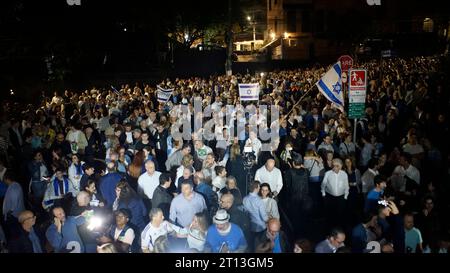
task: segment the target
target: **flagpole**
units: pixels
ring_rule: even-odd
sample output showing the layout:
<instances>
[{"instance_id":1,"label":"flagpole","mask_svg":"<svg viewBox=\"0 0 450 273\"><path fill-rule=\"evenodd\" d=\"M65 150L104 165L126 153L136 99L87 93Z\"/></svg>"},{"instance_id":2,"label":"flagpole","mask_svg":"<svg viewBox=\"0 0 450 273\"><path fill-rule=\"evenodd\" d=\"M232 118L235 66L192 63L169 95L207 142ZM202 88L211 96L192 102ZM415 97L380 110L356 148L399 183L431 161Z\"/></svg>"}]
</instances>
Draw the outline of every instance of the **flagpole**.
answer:
<instances>
[{"instance_id":1,"label":"flagpole","mask_svg":"<svg viewBox=\"0 0 450 273\"><path fill-rule=\"evenodd\" d=\"M310 89L303 94L298 101L298 102L295 103L292 108L288 113L288 114L285 115L282 120L283 120L291 114L291 113L294 109L302 100L314 87L315 86L317 85L315 83L314 85L310 87Z\"/></svg>"}]
</instances>

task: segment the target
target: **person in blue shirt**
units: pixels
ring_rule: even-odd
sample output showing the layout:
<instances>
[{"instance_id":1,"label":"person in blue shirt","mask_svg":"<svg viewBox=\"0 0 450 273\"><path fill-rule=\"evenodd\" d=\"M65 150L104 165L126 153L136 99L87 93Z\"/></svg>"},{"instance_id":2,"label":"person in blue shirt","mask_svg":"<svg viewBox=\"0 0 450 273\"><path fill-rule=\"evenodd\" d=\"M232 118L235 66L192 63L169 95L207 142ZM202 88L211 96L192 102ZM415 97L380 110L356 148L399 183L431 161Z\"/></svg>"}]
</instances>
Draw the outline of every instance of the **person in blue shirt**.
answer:
<instances>
[{"instance_id":1,"label":"person in blue shirt","mask_svg":"<svg viewBox=\"0 0 450 273\"><path fill-rule=\"evenodd\" d=\"M213 191L210 185L204 182L204 175L202 171L200 171L195 173L194 178L194 183L196 184L195 191L199 193L204 197L206 205L209 210L213 209L214 205L216 208L218 203L218 198L216 192Z\"/></svg>"},{"instance_id":2,"label":"person in blue shirt","mask_svg":"<svg viewBox=\"0 0 450 273\"><path fill-rule=\"evenodd\" d=\"M364 209L366 213L372 212L376 212L377 210L378 200L383 196L385 188L387 187L386 180L387 180L385 176L381 175L377 175L376 177L375 175L374 182L375 186L367 195L367 197L365 201L365 205Z\"/></svg>"},{"instance_id":3,"label":"person in blue shirt","mask_svg":"<svg viewBox=\"0 0 450 273\"><path fill-rule=\"evenodd\" d=\"M106 202L105 206L106 205L109 208L111 208L116 198L116 194L115 190L117 185L122 178L122 176L116 171L117 169L117 164L114 162L111 162L107 163L107 168L108 174L107 174L100 178L99 185L100 194L102 195Z\"/></svg>"},{"instance_id":4,"label":"person in blue shirt","mask_svg":"<svg viewBox=\"0 0 450 273\"><path fill-rule=\"evenodd\" d=\"M285 233L281 229L281 224L279 219L275 218L270 218L267 224L267 230L262 236L259 240L261 242L256 248L256 253L261 247L261 243L263 246L266 242L270 242L270 253L284 253L291 252L291 248L287 237Z\"/></svg>"},{"instance_id":5,"label":"person in blue shirt","mask_svg":"<svg viewBox=\"0 0 450 273\"><path fill-rule=\"evenodd\" d=\"M210 226L207 233L206 240L205 248L205 252L220 253L242 253L246 251L247 247L247 243L245 238L243 232L240 227L234 224L229 222L230 216L224 209L218 210L213 219L214 225Z\"/></svg>"},{"instance_id":6,"label":"person in blue shirt","mask_svg":"<svg viewBox=\"0 0 450 273\"><path fill-rule=\"evenodd\" d=\"M351 240L352 240L352 253L364 253L368 252L367 247L368 243L377 239L377 233L381 235L381 230L378 226L377 221L378 218L376 213L368 213L363 217L362 222L353 228Z\"/></svg>"},{"instance_id":7,"label":"person in blue shirt","mask_svg":"<svg viewBox=\"0 0 450 273\"><path fill-rule=\"evenodd\" d=\"M53 248L56 253L84 253L85 251L84 245L82 240L79 236L77 227L85 223L85 219L84 214L76 217L70 216L67 218L63 208L59 206L56 206L51 209L51 214L53 217L53 222L48 228L46 232L46 237L48 241Z\"/></svg>"}]
</instances>

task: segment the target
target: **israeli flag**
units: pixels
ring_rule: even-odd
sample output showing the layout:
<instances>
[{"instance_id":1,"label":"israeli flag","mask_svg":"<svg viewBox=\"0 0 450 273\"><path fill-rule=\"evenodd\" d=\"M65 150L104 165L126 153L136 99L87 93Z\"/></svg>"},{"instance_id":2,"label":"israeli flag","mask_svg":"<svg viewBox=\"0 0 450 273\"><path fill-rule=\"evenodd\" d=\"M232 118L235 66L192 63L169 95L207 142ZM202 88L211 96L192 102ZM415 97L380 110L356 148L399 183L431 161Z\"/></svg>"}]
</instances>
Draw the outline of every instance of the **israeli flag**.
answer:
<instances>
[{"instance_id":1,"label":"israeli flag","mask_svg":"<svg viewBox=\"0 0 450 273\"><path fill-rule=\"evenodd\" d=\"M240 84L238 85L239 89L240 100L243 101L248 101L259 100L259 93L260 89L259 87L259 83L256 83L252 84Z\"/></svg>"},{"instance_id":2,"label":"israeli flag","mask_svg":"<svg viewBox=\"0 0 450 273\"><path fill-rule=\"evenodd\" d=\"M338 62L333 65L331 69L316 83L316 85L321 93L330 101L337 107L342 111L344 111L344 101L342 89L341 74L341 64L342 63Z\"/></svg>"},{"instance_id":3,"label":"israeli flag","mask_svg":"<svg viewBox=\"0 0 450 273\"><path fill-rule=\"evenodd\" d=\"M159 86L157 86L157 98L159 102L167 103L166 102L168 101L172 94L174 90L173 88L171 89L165 89Z\"/></svg>"}]
</instances>

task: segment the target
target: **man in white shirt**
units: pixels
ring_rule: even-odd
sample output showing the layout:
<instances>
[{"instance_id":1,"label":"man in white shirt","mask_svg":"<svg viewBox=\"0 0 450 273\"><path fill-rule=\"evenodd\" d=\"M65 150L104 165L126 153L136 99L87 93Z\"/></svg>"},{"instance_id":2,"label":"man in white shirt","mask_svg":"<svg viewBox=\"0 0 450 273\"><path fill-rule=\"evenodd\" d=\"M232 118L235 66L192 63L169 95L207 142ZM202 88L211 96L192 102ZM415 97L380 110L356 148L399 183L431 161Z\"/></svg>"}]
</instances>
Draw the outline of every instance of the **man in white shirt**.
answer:
<instances>
[{"instance_id":1,"label":"man in white shirt","mask_svg":"<svg viewBox=\"0 0 450 273\"><path fill-rule=\"evenodd\" d=\"M167 235L176 231L180 232L181 228L171 224L168 221L164 220L163 211L159 208L152 208L149 215L150 217L150 223L146 226L141 235L141 248L144 253L149 253L153 252L155 247L155 243L159 237L163 236L167 236Z\"/></svg>"},{"instance_id":2,"label":"man in white shirt","mask_svg":"<svg viewBox=\"0 0 450 273\"><path fill-rule=\"evenodd\" d=\"M344 217L344 212L347 198L349 194L349 190L348 177L346 172L342 171L343 164L341 159L336 158L332 160L333 169L325 173L325 175L321 187L322 195L325 199L325 207L327 218L329 225L333 227L337 226L342 225Z\"/></svg>"},{"instance_id":3,"label":"man in white shirt","mask_svg":"<svg viewBox=\"0 0 450 273\"><path fill-rule=\"evenodd\" d=\"M283 186L283 183L281 171L277 168L275 166L275 160L271 158L269 158L266 162L266 164L257 170L255 176L255 180L260 182L261 184L264 183L268 183L273 192L272 193L275 198L278 195L281 190Z\"/></svg>"},{"instance_id":4,"label":"man in white shirt","mask_svg":"<svg viewBox=\"0 0 450 273\"><path fill-rule=\"evenodd\" d=\"M159 178L161 174L161 172L156 171L155 168L155 163L151 160L147 160L145 164L145 166L146 172L141 175L138 179L138 191L139 193L143 198L146 205L147 209L149 209L149 204L151 204L151 199L153 198L153 194L156 188L158 187L159 183Z\"/></svg>"},{"instance_id":5,"label":"man in white shirt","mask_svg":"<svg viewBox=\"0 0 450 273\"><path fill-rule=\"evenodd\" d=\"M391 180L396 191L404 192L407 191L407 178L415 182L416 185L409 185L408 189L416 187L420 185L420 173L418 169L411 164L412 156L405 153L400 156L399 162L400 164L395 168L391 177Z\"/></svg>"}]
</instances>

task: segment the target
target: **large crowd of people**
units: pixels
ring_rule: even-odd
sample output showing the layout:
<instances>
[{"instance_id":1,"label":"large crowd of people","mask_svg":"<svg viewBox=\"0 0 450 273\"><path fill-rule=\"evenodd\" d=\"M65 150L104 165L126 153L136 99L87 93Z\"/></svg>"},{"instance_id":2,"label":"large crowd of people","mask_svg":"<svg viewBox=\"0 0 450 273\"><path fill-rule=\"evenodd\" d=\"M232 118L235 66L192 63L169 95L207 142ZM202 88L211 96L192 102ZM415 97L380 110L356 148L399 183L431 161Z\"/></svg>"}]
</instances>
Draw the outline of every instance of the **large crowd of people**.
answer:
<instances>
[{"instance_id":1,"label":"large crowd of people","mask_svg":"<svg viewBox=\"0 0 450 273\"><path fill-rule=\"evenodd\" d=\"M448 107L449 103L448 76L443 68L445 61L438 56L405 59L397 58L370 61L357 65L369 71L365 116L355 121L335 107L313 87L328 68L317 65L310 68L257 74L162 80L159 85L174 92L166 102L159 102L157 86L124 84L119 88L93 88L80 92L68 90L42 98L35 104L23 105L11 100L4 101L0 113L0 197L1 203L0 248L2 252L21 253L63 252L136 253L192 252L323 253L355 252L414 253L447 253L450 247L450 184ZM270 106L249 116L239 107L250 103L240 101L238 83L260 83L259 101L253 104ZM172 126L180 121L191 123L198 119L213 122L212 130L193 128L189 139L179 139L173 135ZM276 135L276 139L264 140L249 127L249 123L258 125ZM213 111L211 116L195 112L193 105L196 98ZM270 112L279 111L279 120L270 120ZM180 104L186 106L187 112L178 111ZM241 123L245 124L242 131L237 129Z\"/></svg>"}]
</instances>

